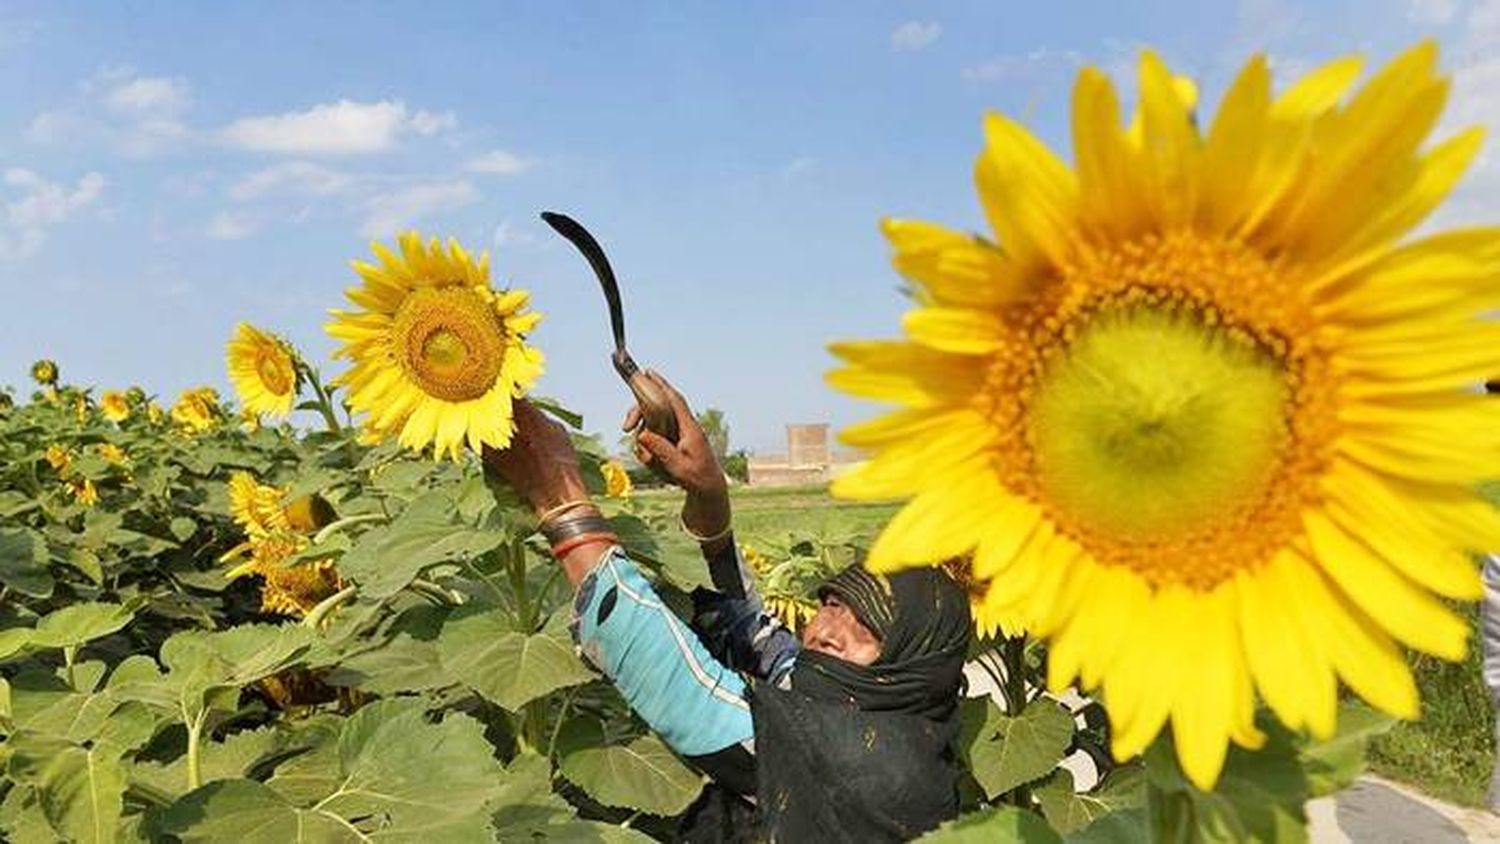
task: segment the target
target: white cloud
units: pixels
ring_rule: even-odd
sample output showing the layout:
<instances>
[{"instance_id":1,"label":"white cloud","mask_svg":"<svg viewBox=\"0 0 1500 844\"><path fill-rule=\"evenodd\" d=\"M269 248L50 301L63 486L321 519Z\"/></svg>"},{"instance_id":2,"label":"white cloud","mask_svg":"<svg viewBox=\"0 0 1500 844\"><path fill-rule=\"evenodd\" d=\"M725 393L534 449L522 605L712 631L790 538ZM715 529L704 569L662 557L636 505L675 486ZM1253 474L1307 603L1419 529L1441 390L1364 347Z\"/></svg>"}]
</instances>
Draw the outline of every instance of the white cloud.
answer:
<instances>
[{"instance_id":1,"label":"white cloud","mask_svg":"<svg viewBox=\"0 0 1500 844\"><path fill-rule=\"evenodd\" d=\"M911 52L923 50L935 43L941 36L943 28L940 22L911 20L901 24L892 31L890 39L892 49L899 52L904 51Z\"/></svg>"},{"instance_id":2,"label":"white cloud","mask_svg":"<svg viewBox=\"0 0 1500 844\"><path fill-rule=\"evenodd\" d=\"M287 194L299 196L331 196L347 192L355 186L356 179L348 174L306 161L292 161L274 165L252 173L234 183L229 190L230 199L243 202L271 194Z\"/></svg>"},{"instance_id":3,"label":"white cloud","mask_svg":"<svg viewBox=\"0 0 1500 844\"><path fill-rule=\"evenodd\" d=\"M220 240L240 240L254 234L258 227L246 217L229 213L218 213L210 222L205 230L205 235L211 239Z\"/></svg>"},{"instance_id":4,"label":"white cloud","mask_svg":"<svg viewBox=\"0 0 1500 844\"><path fill-rule=\"evenodd\" d=\"M1467 21L1466 32L1468 40L1467 46L1473 51L1490 51L1500 46L1500 0L1478 0L1472 8Z\"/></svg>"},{"instance_id":5,"label":"white cloud","mask_svg":"<svg viewBox=\"0 0 1500 844\"><path fill-rule=\"evenodd\" d=\"M102 97L107 108L118 113L176 114L186 109L190 101L188 86L181 80L165 77L134 76L109 87Z\"/></svg>"},{"instance_id":6,"label":"white cloud","mask_svg":"<svg viewBox=\"0 0 1500 844\"><path fill-rule=\"evenodd\" d=\"M535 243L537 238L530 232L523 230L517 230L510 220L504 220L496 226L492 237L493 245L497 247L504 247L528 245Z\"/></svg>"},{"instance_id":7,"label":"white cloud","mask_svg":"<svg viewBox=\"0 0 1500 844\"><path fill-rule=\"evenodd\" d=\"M366 217L358 230L361 235L372 238L389 237L405 227L436 214L461 208L476 202L480 197L478 190L468 180L443 180L416 183L391 192L373 197L365 203Z\"/></svg>"},{"instance_id":8,"label":"white cloud","mask_svg":"<svg viewBox=\"0 0 1500 844\"><path fill-rule=\"evenodd\" d=\"M436 113L420 110L411 113L402 101L382 101L370 103L341 100L336 103L317 105L305 111L241 118L222 130L222 138L231 145L258 151L312 155L366 154L391 150L407 135L430 136L456 126L456 119L450 112Z\"/></svg>"},{"instance_id":9,"label":"white cloud","mask_svg":"<svg viewBox=\"0 0 1500 844\"><path fill-rule=\"evenodd\" d=\"M501 175L515 175L528 171L534 163L506 150L496 149L468 161L465 165L465 169L471 172Z\"/></svg>"},{"instance_id":10,"label":"white cloud","mask_svg":"<svg viewBox=\"0 0 1500 844\"><path fill-rule=\"evenodd\" d=\"M816 159L808 156L802 156L794 159L787 164L781 169L780 174L783 178L790 179L811 169L816 166Z\"/></svg>"},{"instance_id":11,"label":"white cloud","mask_svg":"<svg viewBox=\"0 0 1500 844\"><path fill-rule=\"evenodd\" d=\"M1028 79L1074 70L1083 63L1082 54L1072 50L1061 51L1048 48L1037 48L1025 54L997 56L979 64L963 69L961 74L965 81L977 83L1009 82Z\"/></svg>"},{"instance_id":12,"label":"white cloud","mask_svg":"<svg viewBox=\"0 0 1500 844\"><path fill-rule=\"evenodd\" d=\"M95 203L102 194L105 184L102 174L92 171L81 177L73 187L50 181L32 171L21 168L10 168L3 173L3 185L19 194L5 203L5 229L0 231L0 257L19 258L35 253L45 241L46 230L63 222L76 212Z\"/></svg>"},{"instance_id":13,"label":"white cloud","mask_svg":"<svg viewBox=\"0 0 1500 844\"><path fill-rule=\"evenodd\" d=\"M1458 5L1457 0L1409 0L1408 11L1408 18L1414 22L1423 24L1442 25L1451 21L1457 12Z\"/></svg>"}]
</instances>

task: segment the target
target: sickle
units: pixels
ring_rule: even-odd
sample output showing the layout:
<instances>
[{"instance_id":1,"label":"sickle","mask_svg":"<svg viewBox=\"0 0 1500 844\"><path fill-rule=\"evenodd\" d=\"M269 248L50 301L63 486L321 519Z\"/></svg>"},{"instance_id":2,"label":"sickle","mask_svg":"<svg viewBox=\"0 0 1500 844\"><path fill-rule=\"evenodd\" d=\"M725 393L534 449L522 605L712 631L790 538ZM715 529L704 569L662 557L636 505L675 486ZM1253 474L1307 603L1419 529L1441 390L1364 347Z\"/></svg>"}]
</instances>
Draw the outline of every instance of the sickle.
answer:
<instances>
[{"instance_id":1,"label":"sickle","mask_svg":"<svg viewBox=\"0 0 1500 844\"><path fill-rule=\"evenodd\" d=\"M627 350L622 302L616 277L600 244L579 222L564 214L544 210L540 215L544 221L572 244L586 259L599 281L607 303L615 348L610 358L616 371L631 389L641 410L645 427L676 444L679 434L675 412L658 386L644 375Z\"/></svg>"}]
</instances>

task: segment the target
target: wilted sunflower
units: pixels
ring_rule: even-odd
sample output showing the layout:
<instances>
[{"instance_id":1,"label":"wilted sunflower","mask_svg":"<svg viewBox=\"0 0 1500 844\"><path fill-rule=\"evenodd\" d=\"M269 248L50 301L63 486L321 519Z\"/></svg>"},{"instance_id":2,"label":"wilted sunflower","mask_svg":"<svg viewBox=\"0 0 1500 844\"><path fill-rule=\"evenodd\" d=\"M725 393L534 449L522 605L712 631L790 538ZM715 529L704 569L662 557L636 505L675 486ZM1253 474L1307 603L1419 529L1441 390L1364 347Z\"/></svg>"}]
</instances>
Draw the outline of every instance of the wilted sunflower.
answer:
<instances>
[{"instance_id":1,"label":"wilted sunflower","mask_svg":"<svg viewBox=\"0 0 1500 844\"><path fill-rule=\"evenodd\" d=\"M1111 82L1097 69L1082 70L1072 96L1075 170L1014 121L990 115L975 179L996 241L902 219L883 223L919 306L904 317L905 341L836 344L848 366L829 375L839 389L907 408L843 432L845 442L872 450L872 460L836 481L836 494L857 499L912 498L878 537L867 564L880 571L971 554L975 578L990 581L985 606L1017 614L1031 633L1050 639L1049 685L1100 688L1112 721L1114 753L1123 759L1142 751L1170 719L1184 772L1203 789L1217 781L1229 740L1250 748L1264 740L1253 725L1256 689L1285 724L1327 737L1335 727L1338 678L1380 709L1409 719L1418 713L1418 693L1398 643L1452 660L1464 654L1469 627L1436 598L1475 599L1481 586L1468 550L1500 550L1500 514L1474 494L1476 482L1500 476L1500 405L1472 387L1500 370L1500 323L1483 316L1500 304L1500 228L1468 229L1395 245L1445 197L1480 146L1475 129L1424 149L1448 94L1431 43L1404 53L1349 97L1360 60L1337 60L1274 97L1266 59L1250 60L1203 133L1164 64L1151 52L1141 58L1139 135L1126 131Z\"/></svg>"},{"instance_id":2,"label":"wilted sunflower","mask_svg":"<svg viewBox=\"0 0 1500 844\"><path fill-rule=\"evenodd\" d=\"M217 392L211 387L204 386L184 391L170 410L172 420L192 433L200 433L215 426L223 415Z\"/></svg>"},{"instance_id":3,"label":"wilted sunflower","mask_svg":"<svg viewBox=\"0 0 1500 844\"><path fill-rule=\"evenodd\" d=\"M123 421L129 417L131 412L128 400L124 392L111 390L103 393L100 400L100 409L105 418L112 422L118 423Z\"/></svg>"},{"instance_id":4,"label":"wilted sunflower","mask_svg":"<svg viewBox=\"0 0 1500 844\"><path fill-rule=\"evenodd\" d=\"M354 364L336 382L349 388L349 403L355 411L369 414L362 428L367 438L399 437L400 444L419 451L432 443L439 458L446 453L457 459L465 442L476 451L483 445L505 448L513 432L512 401L532 385L542 372L543 354L523 341L542 316L524 310L530 295L525 290L491 291L487 252L475 260L453 239L444 247L435 237L425 244L415 231L400 236L400 255L377 243L371 245L381 263L352 262L364 283L345 291L360 311L334 311L326 330L343 344L334 355L351 359Z\"/></svg>"},{"instance_id":5,"label":"wilted sunflower","mask_svg":"<svg viewBox=\"0 0 1500 844\"><path fill-rule=\"evenodd\" d=\"M227 364L229 378L246 412L284 417L291 413L301 381L294 352L286 342L247 323L240 322L227 346Z\"/></svg>"},{"instance_id":6,"label":"wilted sunflower","mask_svg":"<svg viewBox=\"0 0 1500 844\"><path fill-rule=\"evenodd\" d=\"M58 364L49 359L42 359L33 363L30 372L32 378L39 384L43 386L52 386L56 384L59 376Z\"/></svg>"},{"instance_id":7,"label":"wilted sunflower","mask_svg":"<svg viewBox=\"0 0 1500 844\"><path fill-rule=\"evenodd\" d=\"M632 492L633 484L623 465L618 460L606 460L600 466L605 483L605 492L608 497L628 497Z\"/></svg>"},{"instance_id":8,"label":"wilted sunflower","mask_svg":"<svg viewBox=\"0 0 1500 844\"><path fill-rule=\"evenodd\" d=\"M99 499L96 487L89 478L68 480L69 490L76 503L89 507L96 505Z\"/></svg>"}]
</instances>

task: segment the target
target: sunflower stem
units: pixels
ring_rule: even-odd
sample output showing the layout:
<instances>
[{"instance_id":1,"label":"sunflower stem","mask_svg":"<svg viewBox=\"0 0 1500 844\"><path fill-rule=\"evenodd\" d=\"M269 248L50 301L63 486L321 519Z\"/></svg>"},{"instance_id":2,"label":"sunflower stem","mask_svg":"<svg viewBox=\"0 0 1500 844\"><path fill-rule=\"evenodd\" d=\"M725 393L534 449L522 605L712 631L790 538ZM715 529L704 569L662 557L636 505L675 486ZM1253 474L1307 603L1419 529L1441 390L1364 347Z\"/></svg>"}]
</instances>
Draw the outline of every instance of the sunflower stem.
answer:
<instances>
[{"instance_id":1,"label":"sunflower stem","mask_svg":"<svg viewBox=\"0 0 1500 844\"><path fill-rule=\"evenodd\" d=\"M321 381L317 369L304 363L303 370L316 397L317 409L323 417L328 429L331 433L338 434L342 432L343 428L336 418L331 401L333 389L325 389Z\"/></svg>"},{"instance_id":2,"label":"sunflower stem","mask_svg":"<svg viewBox=\"0 0 1500 844\"><path fill-rule=\"evenodd\" d=\"M325 618L334 610L354 597L358 587L351 585L335 593L322 601L313 608L302 621L302 625L318 630Z\"/></svg>"},{"instance_id":3,"label":"sunflower stem","mask_svg":"<svg viewBox=\"0 0 1500 844\"><path fill-rule=\"evenodd\" d=\"M367 522L379 521L384 522L390 520L386 514L365 513L344 517L329 524L318 531L313 540L314 545L321 545L331 536L351 526Z\"/></svg>"}]
</instances>

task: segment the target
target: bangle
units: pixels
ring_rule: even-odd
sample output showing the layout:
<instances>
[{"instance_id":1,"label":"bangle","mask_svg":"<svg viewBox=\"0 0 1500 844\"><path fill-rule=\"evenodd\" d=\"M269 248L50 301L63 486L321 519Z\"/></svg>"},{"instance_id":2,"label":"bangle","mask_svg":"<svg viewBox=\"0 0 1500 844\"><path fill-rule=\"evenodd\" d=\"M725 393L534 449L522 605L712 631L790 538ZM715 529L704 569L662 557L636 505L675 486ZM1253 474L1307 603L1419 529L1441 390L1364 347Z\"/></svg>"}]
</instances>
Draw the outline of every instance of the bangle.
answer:
<instances>
[{"instance_id":1,"label":"bangle","mask_svg":"<svg viewBox=\"0 0 1500 844\"><path fill-rule=\"evenodd\" d=\"M551 552L554 557L560 560L572 551L589 544L600 542L607 542L612 545L618 543L618 537L612 533L587 533L572 538L552 547Z\"/></svg>"},{"instance_id":2,"label":"bangle","mask_svg":"<svg viewBox=\"0 0 1500 844\"><path fill-rule=\"evenodd\" d=\"M583 499L565 502L542 513L538 518L539 525L544 524L549 520L561 514L578 507L591 504L589 500Z\"/></svg>"},{"instance_id":3,"label":"bangle","mask_svg":"<svg viewBox=\"0 0 1500 844\"><path fill-rule=\"evenodd\" d=\"M576 536L592 533L611 533L610 524L599 514L596 512L561 518L542 526L541 532L551 546Z\"/></svg>"},{"instance_id":4,"label":"bangle","mask_svg":"<svg viewBox=\"0 0 1500 844\"><path fill-rule=\"evenodd\" d=\"M679 514L679 524L682 530L692 539L700 544L706 544L719 541L729 536L732 532L732 520L726 523L725 527L721 530L709 536L702 536L697 534L689 528L684 519Z\"/></svg>"}]
</instances>

